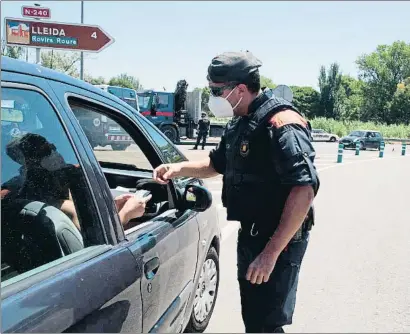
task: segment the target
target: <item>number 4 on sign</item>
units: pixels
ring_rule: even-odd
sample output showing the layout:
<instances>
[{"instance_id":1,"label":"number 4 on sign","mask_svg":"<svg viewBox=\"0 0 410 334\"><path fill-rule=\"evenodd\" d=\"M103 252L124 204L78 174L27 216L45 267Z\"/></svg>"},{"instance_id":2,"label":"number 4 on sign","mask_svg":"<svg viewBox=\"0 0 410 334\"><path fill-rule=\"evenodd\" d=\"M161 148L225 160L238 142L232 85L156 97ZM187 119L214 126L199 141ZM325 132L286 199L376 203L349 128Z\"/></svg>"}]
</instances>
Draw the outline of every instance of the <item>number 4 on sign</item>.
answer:
<instances>
[{"instance_id":1,"label":"number 4 on sign","mask_svg":"<svg viewBox=\"0 0 410 334\"><path fill-rule=\"evenodd\" d=\"M97 39L97 33L95 32L94 31L91 35L92 38Z\"/></svg>"}]
</instances>

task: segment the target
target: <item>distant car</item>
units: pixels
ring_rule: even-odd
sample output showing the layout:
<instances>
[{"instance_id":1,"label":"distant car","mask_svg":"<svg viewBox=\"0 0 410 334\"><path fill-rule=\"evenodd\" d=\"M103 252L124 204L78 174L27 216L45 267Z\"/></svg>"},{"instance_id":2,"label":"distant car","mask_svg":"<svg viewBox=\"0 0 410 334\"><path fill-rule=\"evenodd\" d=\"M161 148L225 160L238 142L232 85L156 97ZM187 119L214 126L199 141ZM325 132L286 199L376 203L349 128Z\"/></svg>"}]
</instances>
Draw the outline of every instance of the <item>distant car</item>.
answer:
<instances>
[{"instance_id":1,"label":"distant car","mask_svg":"<svg viewBox=\"0 0 410 334\"><path fill-rule=\"evenodd\" d=\"M334 134L325 132L323 129L312 129L312 135L313 141L320 141L335 142L338 140L338 136Z\"/></svg>"},{"instance_id":2,"label":"distant car","mask_svg":"<svg viewBox=\"0 0 410 334\"><path fill-rule=\"evenodd\" d=\"M219 282L219 256L221 235L216 206L202 179L178 177L164 186L152 181L153 169L160 164L187 160L174 144L155 126L128 104L112 94L69 76L40 66L1 56L1 63L1 302L1 332L83 333L102 332L149 333L203 332L209 323L217 298ZM101 133L90 128L99 125L102 116L115 130L130 138L131 146L120 150L94 149L92 144ZM125 205L124 198L152 193L142 217L133 219L121 218L118 210Z\"/></svg>"},{"instance_id":3,"label":"distant car","mask_svg":"<svg viewBox=\"0 0 410 334\"><path fill-rule=\"evenodd\" d=\"M365 150L369 148L376 149L380 150L380 144L384 141L383 137L380 132L371 130L357 130L352 132L346 136L341 138L339 142L343 144L345 148L355 148L358 141L359 145L359 150Z\"/></svg>"}]
</instances>

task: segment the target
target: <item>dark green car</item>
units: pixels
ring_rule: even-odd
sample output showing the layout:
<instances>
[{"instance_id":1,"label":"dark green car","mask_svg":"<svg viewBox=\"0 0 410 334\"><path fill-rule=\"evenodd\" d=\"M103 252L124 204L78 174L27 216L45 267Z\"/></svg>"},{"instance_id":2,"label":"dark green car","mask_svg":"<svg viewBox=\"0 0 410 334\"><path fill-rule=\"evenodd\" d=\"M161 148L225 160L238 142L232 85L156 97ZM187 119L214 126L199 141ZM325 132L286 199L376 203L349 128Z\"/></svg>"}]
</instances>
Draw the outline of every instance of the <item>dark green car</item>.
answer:
<instances>
[{"instance_id":1,"label":"dark green car","mask_svg":"<svg viewBox=\"0 0 410 334\"><path fill-rule=\"evenodd\" d=\"M384 141L383 137L380 132L371 130L355 130L348 135L340 139L339 142L343 144L345 148L356 148L356 143L359 143L360 150L372 149L376 149L380 150L381 142L385 142Z\"/></svg>"}]
</instances>

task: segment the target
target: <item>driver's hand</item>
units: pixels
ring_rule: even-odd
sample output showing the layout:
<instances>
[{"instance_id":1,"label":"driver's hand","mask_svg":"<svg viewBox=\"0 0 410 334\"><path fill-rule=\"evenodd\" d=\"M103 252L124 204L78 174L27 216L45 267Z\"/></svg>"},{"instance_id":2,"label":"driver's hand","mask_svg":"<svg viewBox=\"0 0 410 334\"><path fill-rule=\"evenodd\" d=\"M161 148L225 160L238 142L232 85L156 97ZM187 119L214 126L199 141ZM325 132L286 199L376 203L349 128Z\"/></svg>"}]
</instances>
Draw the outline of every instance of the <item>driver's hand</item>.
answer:
<instances>
[{"instance_id":1,"label":"driver's hand","mask_svg":"<svg viewBox=\"0 0 410 334\"><path fill-rule=\"evenodd\" d=\"M118 211L119 212L121 211L125 204L130 198L134 196L132 193L125 193L127 194L122 194L116 197L114 200L115 203Z\"/></svg>"},{"instance_id":2,"label":"driver's hand","mask_svg":"<svg viewBox=\"0 0 410 334\"><path fill-rule=\"evenodd\" d=\"M168 183L170 179L177 177L179 172L181 171L181 168L179 164L163 164L159 166L153 171L153 178L157 183L162 184L166 184Z\"/></svg>"},{"instance_id":3,"label":"driver's hand","mask_svg":"<svg viewBox=\"0 0 410 334\"><path fill-rule=\"evenodd\" d=\"M126 198L125 201L126 200L121 209L119 212L120 219L122 224L126 224L129 220L137 218L143 216L145 211L146 205L146 203L152 198L152 194L145 197L138 197L133 195L131 196Z\"/></svg>"}]
</instances>

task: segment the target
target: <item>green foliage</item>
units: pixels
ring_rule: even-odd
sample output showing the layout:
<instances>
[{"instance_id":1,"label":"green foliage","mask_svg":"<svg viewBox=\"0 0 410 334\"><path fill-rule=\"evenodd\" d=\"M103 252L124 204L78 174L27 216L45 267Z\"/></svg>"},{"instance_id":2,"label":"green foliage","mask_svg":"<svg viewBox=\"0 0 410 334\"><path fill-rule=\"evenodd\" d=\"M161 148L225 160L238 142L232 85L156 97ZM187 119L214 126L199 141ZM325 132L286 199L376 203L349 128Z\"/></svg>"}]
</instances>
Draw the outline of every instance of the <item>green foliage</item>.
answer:
<instances>
[{"instance_id":1,"label":"green foliage","mask_svg":"<svg viewBox=\"0 0 410 334\"><path fill-rule=\"evenodd\" d=\"M76 52L67 52L51 50L52 51L43 51L41 54L41 65L48 68L67 74L74 77L79 78L79 71L77 66L80 60L80 53Z\"/></svg>"},{"instance_id":2,"label":"green foliage","mask_svg":"<svg viewBox=\"0 0 410 334\"><path fill-rule=\"evenodd\" d=\"M314 117L316 115L320 114L320 107L321 109L320 100L320 94L316 90L311 87L307 87L289 86L292 90L294 95L293 100L294 105L308 118Z\"/></svg>"},{"instance_id":3,"label":"green foliage","mask_svg":"<svg viewBox=\"0 0 410 334\"><path fill-rule=\"evenodd\" d=\"M202 110L207 112L208 116L212 117L214 116L210 110L209 109L208 105L210 93L210 91L209 87L206 87L202 89L201 100L201 106Z\"/></svg>"},{"instance_id":4,"label":"green foliage","mask_svg":"<svg viewBox=\"0 0 410 334\"><path fill-rule=\"evenodd\" d=\"M15 46L8 46L7 47L6 42L3 38L1 41L1 55L16 59L20 59L23 55L24 52L25 54L23 47Z\"/></svg>"},{"instance_id":5,"label":"green foliage","mask_svg":"<svg viewBox=\"0 0 410 334\"><path fill-rule=\"evenodd\" d=\"M373 122L347 121L339 121L332 119L327 119L322 117L318 117L310 120L312 128L323 129L326 131L333 133L341 137L346 135L352 131L361 129L372 130L380 131L384 137L389 138L398 138L405 139L410 138L410 126L401 124L402 125L394 125L380 124Z\"/></svg>"},{"instance_id":6,"label":"green foliage","mask_svg":"<svg viewBox=\"0 0 410 334\"><path fill-rule=\"evenodd\" d=\"M117 86L121 87L134 89L138 91L142 89L142 86L137 78L134 77L125 73L124 73L112 78L111 78L108 84L113 86Z\"/></svg>"},{"instance_id":7,"label":"green foliage","mask_svg":"<svg viewBox=\"0 0 410 334\"><path fill-rule=\"evenodd\" d=\"M363 87L363 92L364 102L362 119L384 122L389 124L397 122L390 112L389 108L397 89L397 85L405 80L404 79L410 76L410 45L402 41L397 41L390 45L379 45L374 52L360 56L356 62L359 69L359 77L366 83Z\"/></svg>"},{"instance_id":8,"label":"green foliage","mask_svg":"<svg viewBox=\"0 0 410 334\"><path fill-rule=\"evenodd\" d=\"M344 97L344 93L338 90L340 89L342 76L339 65L336 63L332 63L327 72L325 66L320 67L320 72L318 80L319 81L320 97L320 103L322 107L321 112L318 116L324 116L330 118L340 119L341 115L340 113L343 108L341 105L341 101Z\"/></svg>"},{"instance_id":9,"label":"green foliage","mask_svg":"<svg viewBox=\"0 0 410 334\"><path fill-rule=\"evenodd\" d=\"M410 124L410 84L402 85L405 87L399 87L396 91L391 102L388 103L388 107L390 114L390 118L395 120L398 123L402 123L408 125Z\"/></svg>"},{"instance_id":10,"label":"green foliage","mask_svg":"<svg viewBox=\"0 0 410 334\"><path fill-rule=\"evenodd\" d=\"M260 77L261 87L265 87L273 89L277 87L277 85L273 83L272 79L269 78L262 75Z\"/></svg>"},{"instance_id":11,"label":"green foliage","mask_svg":"<svg viewBox=\"0 0 410 334\"><path fill-rule=\"evenodd\" d=\"M93 77L87 74L85 74L84 77L84 81L85 81L93 85L99 85L106 84L105 78L101 77Z\"/></svg>"}]
</instances>

